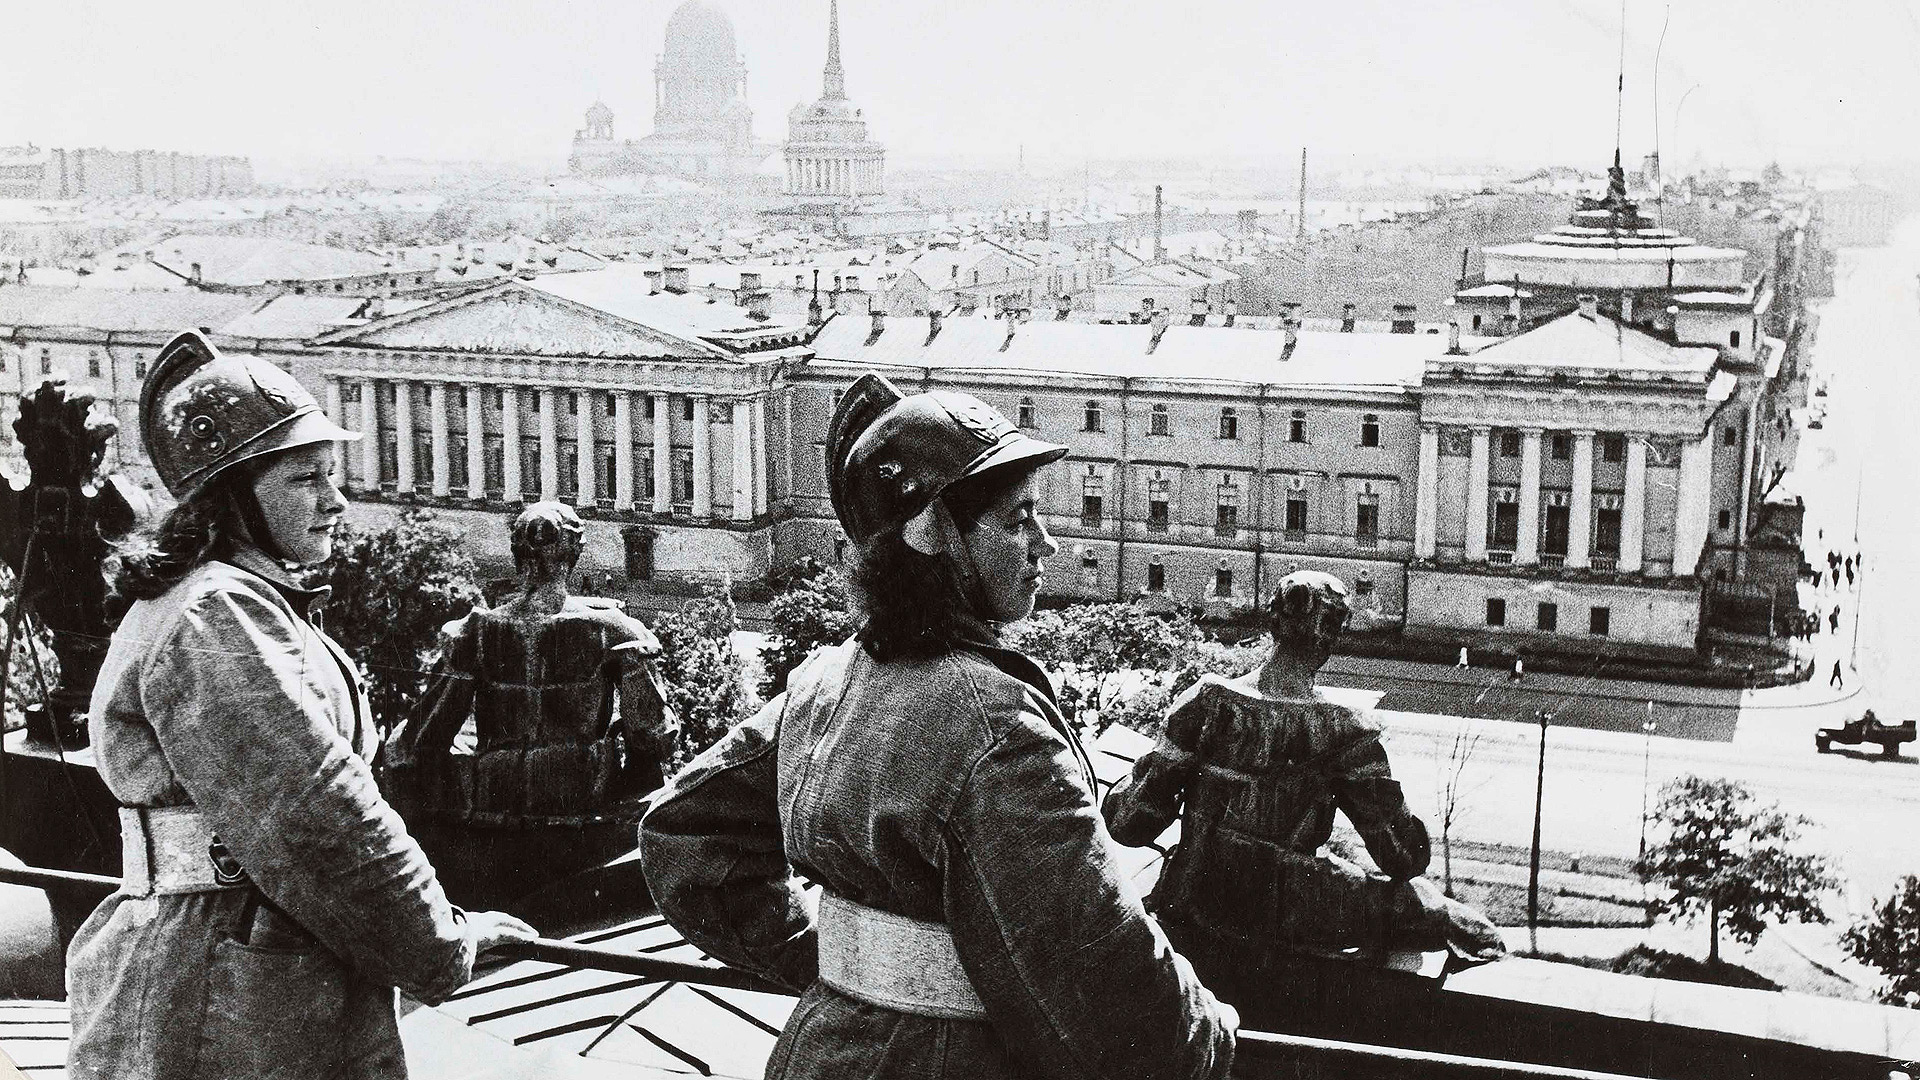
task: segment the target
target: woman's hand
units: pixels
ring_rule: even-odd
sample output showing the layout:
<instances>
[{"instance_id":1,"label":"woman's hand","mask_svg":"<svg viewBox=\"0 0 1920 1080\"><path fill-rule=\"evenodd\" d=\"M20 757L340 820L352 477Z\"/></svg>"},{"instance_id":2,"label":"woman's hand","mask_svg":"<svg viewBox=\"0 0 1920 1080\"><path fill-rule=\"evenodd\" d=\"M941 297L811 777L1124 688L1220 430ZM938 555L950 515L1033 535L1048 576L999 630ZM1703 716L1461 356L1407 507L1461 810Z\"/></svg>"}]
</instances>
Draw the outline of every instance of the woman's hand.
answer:
<instances>
[{"instance_id":1,"label":"woman's hand","mask_svg":"<svg viewBox=\"0 0 1920 1080\"><path fill-rule=\"evenodd\" d=\"M505 943L534 940L538 935L537 931L519 918L504 912L494 911L466 912L467 935L475 942L476 955L485 953Z\"/></svg>"}]
</instances>

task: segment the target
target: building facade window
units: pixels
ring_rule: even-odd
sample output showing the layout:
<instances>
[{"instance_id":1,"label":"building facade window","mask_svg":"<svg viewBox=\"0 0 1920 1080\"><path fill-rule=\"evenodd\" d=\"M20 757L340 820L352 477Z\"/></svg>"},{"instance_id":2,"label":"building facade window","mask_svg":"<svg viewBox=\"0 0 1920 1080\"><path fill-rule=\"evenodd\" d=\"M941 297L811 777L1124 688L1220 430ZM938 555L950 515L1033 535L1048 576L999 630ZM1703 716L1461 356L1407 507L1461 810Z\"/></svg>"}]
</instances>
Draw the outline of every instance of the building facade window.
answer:
<instances>
[{"instance_id":1,"label":"building facade window","mask_svg":"<svg viewBox=\"0 0 1920 1080\"><path fill-rule=\"evenodd\" d=\"M1564 433L1553 433L1550 438L1550 452L1553 460L1567 461L1571 459L1571 437Z\"/></svg>"},{"instance_id":2,"label":"building facade window","mask_svg":"<svg viewBox=\"0 0 1920 1080\"><path fill-rule=\"evenodd\" d=\"M449 453L449 487L465 487L468 483L467 452L467 436L453 434L448 437Z\"/></svg>"},{"instance_id":3,"label":"building facade window","mask_svg":"<svg viewBox=\"0 0 1920 1080\"><path fill-rule=\"evenodd\" d=\"M1540 602L1537 607L1536 629L1543 632L1552 632L1557 631L1557 605L1550 602Z\"/></svg>"},{"instance_id":4,"label":"building facade window","mask_svg":"<svg viewBox=\"0 0 1920 1080\"><path fill-rule=\"evenodd\" d=\"M1220 412L1219 423L1219 439L1233 441L1238 440L1238 418L1234 407L1223 407Z\"/></svg>"},{"instance_id":5,"label":"building facade window","mask_svg":"<svg viewBox=\"0 0 1920 1080\"><path fill-rule=\"evenodd\" d=\"M1601 437L1601 453L1602 461L1606 463L1621 463L1625 460L1626 438L1621 435L1606 435Z\"/></svg>"},{"instance_id":6,"label":"building facade window","mask_svg":"<svg viewBox=\"0 0 1920 1080\"><path fill-rule=\"evenodd\" d=\"M1170 482L1163 478L1148 479L1147 486L1148 506L1147 531L1155 533L1166 533L1170 531Z\"/></svg>"},{"instance_id":7,"label":"building facade window","mask_svg":"<svg viewBox=\"0 0 1920 1080\"><path fill-rule=\"evenodd\" d=\"M484 481L487 492L491 495L498 497L504 495L504 439L499 436L487 436L483 449L485 474Z\"/></svg>"},{"instance_id":8,"label":"building facade window","mask_svg":"<svg viewBox=\"0 0 1920 1080\"><path fill-rule=\"evenodd\" d=\"M1081 575L1083 584L1088 587L1097 587L1100 582L1100 574L1099 561L1096 555L1089 551L1083 551L1081 555Z\"/></svg>"},{"instance_id":9,"label":"building facade window","mask_svg":"<svg viewBox=\"0 0 1920 1080\"><path fill-rule=\"evenodd\" d=\"M1360 430L1360 446L1366 448L1377 448L1380 444L1380 426L1377 414L1363 414Z\"/></svg>"},{"instance_id":10,"label":"building facade window","mask_svg":"<svg viewBox=\"0 0 1920 1080\"><path fill-rule=\"evenodd\" d=\"M1288 441L1292 443L1304 444L1308 441L1307 424L1307 413L1303 410L1293 410L1290 415Z\"/></svg>"},{"instance_id":11,"label":"building facade window","mask_svg":"<svg viewBox=\"0 0 1920 1080\"><path fill-rule=\"evenodd\" d=\"M1519 431L1504 430L1499 433L1499 454L1503 457L1519 457L1521 453L1521 441Z\"/></svg>"},{"instance_id":12,"label":"building facade window","mask_svg":"<svg viewBox=\"0 0 1920 1080\"><path fill-rule=\"evenodd\" d=\"M1377 545L1379 533L1379 499L1377 494L1363 492L1358 498L1355 537L1356 543L1368 546Z\"/></svg>"},{"instance_id":13,"label":"building facade window","mask_svg":"<svg viewBox=\"0 0 1920 1080\"><path fill-rule=\"evenodd\" d=\"M1493 507L1493 519L1489 547L1500 550L1513 551L1517 546L1518 524L1519 518L1517 502L1502 501Z\"/></svg>"},{"instance_id":14,"label":"building facade window","mask_svg":"<svg viewBox=\"0 0 1920 1080\"><path fill-rule=\"evenodd\" d=\"M452 409L465 409L467 404L467 387L459 385L451 386Z\"/></svg>"},{"instance_id":15,"label":"building facade window","mask_svg":"<svg viewBox=\"0 0 1920 1080\"><path fill-rule=\"evenodd\" d=\"M1231 477L1222 477L1216 491L1216 513L1215 534L1219 537L1234 537L1238 530L1238 514L1240 498L1239 488Z\"/></svg>"},{"instance_id":16,"label":"building facade window","mask_svg":"<svg viewBox=\"0 0 1920 1080\"><path fill-rule=\"evenodd\" d=\"M89 350L88 355L88 375L92 378L99 378L101 375L101 362L98 352L94 350Z\"/></svg>"},{"instance_id":17,"label":"building facade window","mask_svg":"<svg viewBox=\"0 0 1920 1080\"><path fill-rule=\"evenodd\" d=\"M1488 598L1485 603L1485 617L1486 625L1493 627L1504 627L1506 622L1506 601L1502 598Z\"/></svg>"},{"instance_id":18,"label":"building facade window","mask_svg":"<svg viewBox=\"0 0 1920 1080\"><path fill-rule=\"evenodd\" d=\"M1731 511L1727 509L1720 509L1717 515L1717 527L1723 531L1731 527Z\"/></svg>"},{"instance_id":19,"label":"building facade window","mask_svg":"<svg viewBox=\"0 0 1920 1080\"><path fill-rule=\"evenodd\" d=\"M1151 407L1149 422L1149 434L1155 436L1170 436L1170 414L1168 408L1165 404L1156 404Z\"/></svg>"},{"instance_id":20,"label":"building facade window","mask_svg":"<svg viewBox=\"0 0 1920 1080\"><path fill-rule=\"evenodd\" d=\"M1737 447L1739 443L1739 429L1735 426L1729 426L1723 429L1723 445L1730 447Z\"/></svg>"},{"instance_id":21,"label":"building facade window","mask_svg":"<svg viewBox=\"0 0 1920 1080\"><path fill-rule=\"evenodd\" d=\"M1220 598L1230 598L1233 594L1233 572L1231 568L1226 566L1220 566L1215 570L1213 596Z\"/></svg>"},{"instance_id":22,"label":"building facade window","mask_svg":"<svg viewBox=\"0 0 1920 1080\"><path fill-rule=\"evenodd\" d=\"M1729 336L1729 345L1733 348L1738 348L1741 346L1742 336L1740 330L1731 330Z\"/></svg>"},{"instance_id":23,"label":"building facade window","mask_svg":"<svg viewBox=\"0 0 1920 1080\"><path fill-rule=\"evenodd\" d=\"M653 531L643 527L631 526L622 530L626 575L633 580L646 580L650 578L653 565Z\"/></svg>"},{"instance_id":24,"label":"building facade window","mask_svg":"<svg viewBox=\"0 0 1920 1080\"><path fill-rule=\"evenodd\" d=\"M694 466L692 449L675 449L672 465L672 501L677 504L690 505L693 500L694 478Z\"/></svg>"},{"instance_id":25,"label":"building facade window","mask_svg":"<svg viewBox=\"0 0 1920 1080\"><path fill-rule=\"evenodd\" d=\"M539 444L530 440L522 443L521 452L522 463L521 478L521 494L523 498L537 499L543 494L541 490L541 454Z\"/></svg>"},{"instance_id":26,"label":"building facade window","mask_svg":"<svg viewBox=\"0 0 1920 1080\"><path fill-rule=\"evenodd\" d=\"M559 460L558 493L563 499L571 500L577 495L578 463L578 454L577 445L573 443L565 443L560 447Z\"/></svg>"},{"instance_id":27,"label":"building facade window","mask_svg":"<svg viewBox=\"0 0 1920 1080\"><path fill-rule=\"evenodd\" d=\"M695 416L695 403L692 397L684 397L682 401L683 411L683 421L692 422ZM844 395L844 391L836 391L834 404L836 412L839 404L839 399Z\"/></svg>"},{"instance_id":28,"label":"building facade window","mask_svg":"<svg viewBox=\"0 0 1920 1080\"><path fill-rule=\"evenodd\" d=\"M346 383L341 386L341 396L343 404L359 404L362 399L361 386L357 383ZM145 362L141 361L135 364L136 374L144 376Z\"/></svg>"},{"instance_id":29,"label":"building facade window","mask_svg":"<svg viewBox=\"0 0 1920 1080\"><path fill-rule=\"evenodd\" d=\"M1102 525L1104 494L1104 477L1091 473L1083 477L1081 512L1081 525L1086 528L1098 528Z\"/></svg>"},{"instance_id":30,"label":"building facade window","mask_svg":"<svg viewBox=\"0 0 1920 1080\"><path fill-rule=\"evenodd\" d=\"M1037 412L1034 399L1030 397L1022 397L1018 404L1018 427L1025 429L1037 429Z\"/></svg>"},{"instance_id":31,"label":"building facade window","mask_svg":"<svg viewBox=\"0 0 1920 1080\"><path fill-rule=\"evenodd\" d=\"M1288 495L1285 504L1285 531L1298 537L1303 535L1307 532L1308 503L1304 493L1293 493Z\"/></svg>"},{"instance_id":32,"label":"building facade window","mask_svg":"<svg viewBox=\"0 0 1920 1080\"><path fill-rule=\"evenodd\" d=\"M1596 606L1590 609L1589 616L1589 633L1596 636L1606 636L1610 634L1610 607Z\"/></svg>"},{"instance_id":33,"label":"building facade window","mask_svg":"<svg viewBox=\"0 0 1920 1080\"><path fill-rule=\"evenodd\" d=\"M1165 566L1156 558L1148 564L1146 572L1146 591L1154 593L1165 592Z\"/></svg>"},{"instance_id":34,"label":"building facade window","mask_svg":"<svg viewBox=\"0 0 1920 1080\"><path fill-rule=\"evenodd\" d=\"M1085 403L1084 409L1083 430L1087 432L1103 432L1103 416L1101 404L1096 400L1090 400Z\"/></svg>"},{"instance_id":35,"label":"building facade window","mask_svg":"<svg viewBox=\"0 0 1920 1080\"><path fill-rule=\"evenodd\" d=\"M42 347L40 357L40 373L43 375L48 375L52 373L53 364L50 348Z\"/></svg>"}]
</instances>

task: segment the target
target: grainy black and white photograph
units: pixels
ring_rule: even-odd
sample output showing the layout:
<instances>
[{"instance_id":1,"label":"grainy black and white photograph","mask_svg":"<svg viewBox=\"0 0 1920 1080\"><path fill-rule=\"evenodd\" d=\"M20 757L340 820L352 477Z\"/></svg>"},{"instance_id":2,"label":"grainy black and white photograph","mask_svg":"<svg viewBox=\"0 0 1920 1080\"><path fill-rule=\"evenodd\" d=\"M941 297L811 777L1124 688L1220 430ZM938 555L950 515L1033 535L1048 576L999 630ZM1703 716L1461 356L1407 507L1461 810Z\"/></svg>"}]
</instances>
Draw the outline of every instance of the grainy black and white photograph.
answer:
<instances>
[{"instance_id":1,"label":"grainy black and white photograph","mask_svg":"<svg viewBox=\"0 0 1920 1080\"><path fill-rule=\"evenodd\" d=\"M1920 1066L1920 604L1920 422L1920 4L1913 0L1104 0L67 1L0 8L0 1077L84 1080L1908 1080Z\"/></svg>"}]
</instances>

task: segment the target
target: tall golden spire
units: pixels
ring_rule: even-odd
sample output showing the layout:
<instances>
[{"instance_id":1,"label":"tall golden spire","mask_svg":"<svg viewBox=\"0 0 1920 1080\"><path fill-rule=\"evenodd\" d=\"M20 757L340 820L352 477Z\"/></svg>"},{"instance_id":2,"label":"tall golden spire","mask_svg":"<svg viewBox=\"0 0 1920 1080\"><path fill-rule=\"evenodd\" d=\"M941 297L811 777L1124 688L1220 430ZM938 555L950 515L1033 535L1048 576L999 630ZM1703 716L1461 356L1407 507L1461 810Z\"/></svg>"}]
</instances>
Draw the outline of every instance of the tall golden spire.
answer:
<instances>
[{"instance_id":1,"label":"tall golden spire","mask_svg":"<svg viewBox=\"0 0 1920 1080\"><path fill-rule=\"evenodd\" d=\"M845 99L844 73L841 65L838 20L838 0L830 0L830 23L828 47L828 54L823 77L823 99Z\"/></svg>"}]
</instances>

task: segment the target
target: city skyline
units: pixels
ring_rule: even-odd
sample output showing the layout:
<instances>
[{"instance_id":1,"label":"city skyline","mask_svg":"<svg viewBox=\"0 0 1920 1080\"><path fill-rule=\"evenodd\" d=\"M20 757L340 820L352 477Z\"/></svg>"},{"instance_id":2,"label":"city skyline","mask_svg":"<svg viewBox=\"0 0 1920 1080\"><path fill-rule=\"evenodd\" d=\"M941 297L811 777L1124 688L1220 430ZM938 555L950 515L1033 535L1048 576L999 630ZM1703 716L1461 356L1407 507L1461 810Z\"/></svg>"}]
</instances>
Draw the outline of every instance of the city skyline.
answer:
<instances>
[{"instance_id":1,"label":"city skyline","mask_svg":"<svg viewBox=\"0 0 1920 1080\"><path fill-rule=\"evenodd\" d=\"M1613 138L1621 8L1609 0L1495 7L1454 0L1404 9L1381 0L1361 0L1332 12L1306 4L1196 0L1174 21L1150 5L979 1L960 11L926 5L843 4L843 48L849 91L881 138L905 157L1009 163L1019 154L1036 170L1118 158L1201 158L1223 163L1283 160L1307 144L1331 168L1345 159L1597 164ZM430 3L392 9L352 2L330 8L324 21L286 4L207 3L186 11L107 2L42 7L15 18L23 39L42 42L0 74L0 144L140 146L251 155L266 161L380 156L549 162L557 172L582 113L597 98L613 108L621 138L650 131L652 68L673 2L541 6L498 1L468 5ZM1900 0L1857 0L1812 14L1784 3L1628 1L1622 144L1632 160L1654 145L1654 54L1659 51L1659 142L1669 161L1807 166L1912 157L1901 141L1920 124L1920 13ZM787 109L818 96L827 4L780 5L733 0L718 5L733 19L759 136L775 138Z\"/></svg>"}]
</instances>

